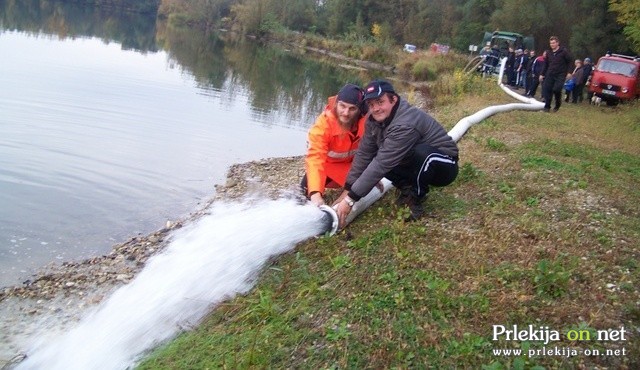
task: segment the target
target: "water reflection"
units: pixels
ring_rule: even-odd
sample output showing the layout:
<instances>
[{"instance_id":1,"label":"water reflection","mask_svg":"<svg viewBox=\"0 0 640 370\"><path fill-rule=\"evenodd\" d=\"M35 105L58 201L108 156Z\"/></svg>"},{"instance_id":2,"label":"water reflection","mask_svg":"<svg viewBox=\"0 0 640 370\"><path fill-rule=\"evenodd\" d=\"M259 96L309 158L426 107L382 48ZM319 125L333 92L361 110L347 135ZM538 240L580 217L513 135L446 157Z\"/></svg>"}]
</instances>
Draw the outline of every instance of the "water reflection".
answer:
<instances>
[{"instance_id":1,"label":"water reflection","mask_svg":"<svg viewBox=\"0 0 640 370\"><path fill-rule=\"evenodd\" d=\"M328 95L335 93L345 82L366 83L370 76L366 73L354 74L354 72L315 62L312 58L304 58L279 47L260 46L254 41L245 39L232 34L210 32L170 26L152 16L70 4L65 2L34 0L0 0L0 29L23 32L28 34L56 36L60 39L90 37L100 38L105 43L117 42L125 50L133 50L144 53L164 50L170 55L172 66L194 76L204 94L216 96L223 91L232 98L240 90L248 93L253 113L258 121L270 121L273 114L284 114L292 125L308 123L324 104Z\"/></svg>"},{"instance_id":2,"label":"water reflection","mask_svg":"<svg viewBox=\"0 0 640 370\"><path fill-rule=\"evenodd\" d=\"M325 103L327 96L334 93L347 81L359 82L363 79L349 71L343 70L305 58L279 47L259 46L256 42L239 38L232 34L195 32L189 29L175 28L164 25L158 25L158 42L179 65L194 76L199 87L215 94L221 91L231 95L236 94L238 89L247 92L254 117L258 122L276 122L272 119L274 114L286 116L286 121L293 125L300 125L307 127Z\"/></svg>"},{"instance_id":3,"label":"water reflection","mask_svg":"<svg viewBox=\"0 0 640 370\"><path fill-rule=\"evenodd\" d=\"M43 34L56 36L60 38L95 37L100 39L107 43L116 42L120 44L123 50L135 50L141 52L153 52L158 50L155 39L156 31L156 21L155 16L143 15L112 10L75 5L64 2L36 0L0 0L0 28L4 30L19 31L30 34L39 35Z\"/></svg>"}]
</instances>

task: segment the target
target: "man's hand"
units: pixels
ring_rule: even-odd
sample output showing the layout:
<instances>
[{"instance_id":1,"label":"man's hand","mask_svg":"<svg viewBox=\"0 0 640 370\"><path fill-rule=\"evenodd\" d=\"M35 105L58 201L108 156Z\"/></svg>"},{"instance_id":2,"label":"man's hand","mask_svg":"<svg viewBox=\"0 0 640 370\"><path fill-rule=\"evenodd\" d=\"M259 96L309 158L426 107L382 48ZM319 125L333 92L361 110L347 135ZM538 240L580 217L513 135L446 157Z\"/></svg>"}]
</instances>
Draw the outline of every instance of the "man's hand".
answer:
<instances>
[{"instance_id":1,"label":"man's hand","mask_svg":"<svg viewBox=\"0 0 640 370\"><path fill-rule=\"evenodd\" d=\"M325 203L325 202L321 194L322 193L316 192L318 193L315 193L310 196L310 200L314 205L319 206L324 205Z\"/></svg>"},{"instance_id":2,"label":"man's hand","mask_svg":"<svg viewBox=\"0 0 640 370\"><path fill-rule=\"evenodd\" d=\"M339 223L339 229L345 228L346 224L346 219L347 215L351 212L352 207L348 204L346 200L346 196L341 198L343 199L335 205L334 208L338 217Z\"/></svg>"},{"instance_id":3,"label":"man's hand","mask_svg":"<svg viewBox=\"0 0 640 370\"><path fill-rule=\"evenodd\" d=\"M348 191L344 190L340 195L334 202L332 205L333 208L336 208L339 203L348 195Z\"/></svg>"}]
</instances>

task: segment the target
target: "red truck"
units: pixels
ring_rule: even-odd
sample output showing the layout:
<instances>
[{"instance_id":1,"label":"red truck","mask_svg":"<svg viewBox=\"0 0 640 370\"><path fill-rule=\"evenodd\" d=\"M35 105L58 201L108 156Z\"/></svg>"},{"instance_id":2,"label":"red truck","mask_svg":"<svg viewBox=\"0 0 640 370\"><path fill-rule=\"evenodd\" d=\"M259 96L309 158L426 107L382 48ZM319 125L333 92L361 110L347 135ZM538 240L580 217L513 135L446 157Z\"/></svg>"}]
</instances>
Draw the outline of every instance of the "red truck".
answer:
<instances>
[{"instance_id":1,"label":"red truck","mask_svg":"<svg viewBox=\"0 0 640 370\"><path fill-rule=\"evenodd\" d=\"M623 100L628 100L640 97L640 58L617 54L607 54L599 59L588 85L588 91L593 94L596 99L598 98L610 105L614 105Z\"/></svg>"}]
</instances>

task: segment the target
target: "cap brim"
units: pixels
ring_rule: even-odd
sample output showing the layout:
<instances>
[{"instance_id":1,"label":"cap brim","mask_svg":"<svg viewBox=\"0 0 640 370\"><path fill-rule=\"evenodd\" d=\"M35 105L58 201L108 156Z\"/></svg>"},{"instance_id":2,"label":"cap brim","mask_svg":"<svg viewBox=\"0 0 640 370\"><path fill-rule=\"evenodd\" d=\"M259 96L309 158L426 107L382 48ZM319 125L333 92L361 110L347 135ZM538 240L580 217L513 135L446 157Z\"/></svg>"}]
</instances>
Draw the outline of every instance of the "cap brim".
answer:
<instances>
[{"instance_id":1,"label":"cap brim","mask_svg":"<svg viewBox=\"0 0 640 370\"><path fill-rule=\"evenodd\" d=\"M383 94L376 92L365 94L363 100L368 100L377 98L381 96Z\"/></svg>"}]
</instances>

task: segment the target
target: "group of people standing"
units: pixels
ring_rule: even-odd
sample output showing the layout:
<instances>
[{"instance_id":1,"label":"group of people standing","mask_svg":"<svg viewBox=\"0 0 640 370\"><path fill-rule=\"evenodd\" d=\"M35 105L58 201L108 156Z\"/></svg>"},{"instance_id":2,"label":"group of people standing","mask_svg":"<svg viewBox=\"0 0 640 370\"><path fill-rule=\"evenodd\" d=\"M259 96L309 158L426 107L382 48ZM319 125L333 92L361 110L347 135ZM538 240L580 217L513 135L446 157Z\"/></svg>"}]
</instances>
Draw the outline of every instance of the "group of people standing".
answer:
<instances>
[{"instance_id":1,"label":"group of people standing","mask_svg":"<svg viewBox=\"0 0 640 370\"><path fill-rule=\"evenodd\" d=\"M573 71L571 73L571 77L566 81L564 86L566 94L565 98L565 102L569 102L570 98L572 103L581 103L584 99L584 89L587 83L590 79L594 69L591 59L587 57L583 61L579 59L575 59ZM588 101L591 97L591 93L587 93Z\"/></svg>"},{"instance_id":2,"label":"group of people standing","mask_svg":"<svg viewBox=\"0 0 640 370\"><path fill-rule=\"evenodd\" d=\"M308 133L308 149L305 159L305 174L301 181L301 186L308 199L317 206L325 204L325 188L343 188L342 193L333 204L342 227L355 202L380 185L382 178L388 178L398 190L396 204L410 208L409 220L416 220L424 215L422 203L431 186L445 186L453 182L458 173L458 148L456 143L447 133L443 126L427 113L409 103L398 95L391 84L384 80L373 80L363 89L356 85L347 84L341 88L337 95L330 97L324 110L318 117Z\"/></svg>"},{"instance_id":3,"label":"group of people standing","mask_svg":"<svg viewBox=\"0 0 640 370\"><path fill-rule=\"evenodd\" d=\"M556 36L551 36L549 40L549 49L544 51L542 55L536 56L534 51L526 51L517 50L513 53L511 48L505 66L507 78L507 84L515 88L524 88L526 97L535 97L538 87L541 86L541 93L542 99L545 103L544 112L550 112L552 101L556 100L552 111L558 111L563 101L567 102L578 103L583 101L583 91L592 74L594 68L589 57L583 60L578 59L574 60L567 48L560 45L560 39ZM563 100L562 94L564 90L566 94Z\"/></svg>"}]
</instances>

